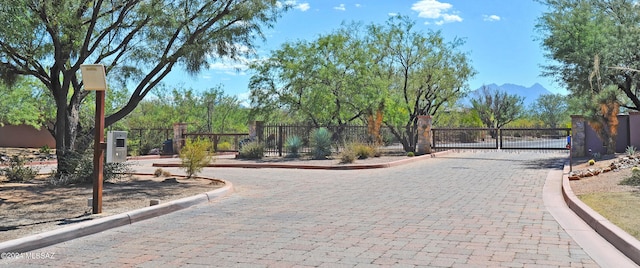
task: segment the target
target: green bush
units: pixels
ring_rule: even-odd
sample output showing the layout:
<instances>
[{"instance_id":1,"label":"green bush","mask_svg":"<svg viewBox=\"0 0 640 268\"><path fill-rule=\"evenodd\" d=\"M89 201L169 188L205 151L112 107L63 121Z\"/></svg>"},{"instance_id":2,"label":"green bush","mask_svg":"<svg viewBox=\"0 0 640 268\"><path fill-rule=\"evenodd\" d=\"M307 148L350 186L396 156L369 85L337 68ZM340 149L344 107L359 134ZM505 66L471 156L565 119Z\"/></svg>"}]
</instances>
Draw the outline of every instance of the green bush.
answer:
<instances>
[{"instance_id":1,"label":"green bush","mask_svg":"<svg viewBox=\"0 0 640 268\"><path fill-rule=\"evenodd\" d=\"M180 150L179 156L182 161L181 166L186 171L188 178L190 178L195 175L203 169L211 160L211 153L208 151L213 147L210 141L206 139L199 139L190 139L186 140L185 146Z\"/></svg>"},{"instance_id":2,"label":"green bush","mask_svg":"<svg viewBox=\"0 0 640 268\"><path fill-rule=\"evenodd\" d=\"M325 159L331 155L331 133L325 128L319 128L312 132L311 137L312 155L313 159Z\"/></svg>"},{"instance_id":3,"label":"green bush","mask_svg":"<svg viewBox=\"0 0 640 268\"><path fill-rule=\"evenodd\" d=\"M340 153L340 163L345 164L353 163L355 161L356 157L356 153L352 150L347 148Z\"/></svg>"},{"instance_id":4,"label":"green bush","mask_svg":"<svg viewBox=\"0 0 640 268\"><path fill-rule=\"evenodd\" d=\"M407 155L409 157L414 157L415 155L415 153L413 152L408 152Z\"/></svg>"},{"instance_id":5,"label":"green bush","mask_svg":"<svg viewBox=\"0 0 640 268\"><path fill-rule=\"evenodd\" d=\"M595 165L596 161L594 159L590 159L588 162L588 163L590 166Z\"/></svg>"},{"instance_id":6,"label":"green bush","mask_svg":"<svg viewBox=\"0 0 640 268\"><path fill-rule=\"evenodd\" d=\"M635 146L631 145L626 147L626 154L629 156L633 156L635 155L637 150Z\"/></svg>"},{"instance_id":7,"label":"green bush","mask_svg":"<svg viewBox=\"0 0 640 268\"><path fill-rule=\"evenodd\" d=\"M35 178L38 172L38 170L32 167L26 165L27 160L23 157L18 156L14 156L10 159L8 168L0 169L0 173L4 174L10 182L16 182L27 181L31 180Z\"/></svg>"},{"instance_id":8,"label":"green bush","mask_svg":"<svg viewBox=\"0 0 640 268\"><path fill-rule=\"evenodd\" d=\"M264 155L264 144L261 143L256 141L252 141L254 142L250 142L243 145L239 152L238 157L244 159L261 159Z\"/></svg>"},{"instance_id":9,"label":"green bush","mask_svg":"<svg viewBox=\"0 0 640 268\"><path fill-rule=\"evenodd\" d=\"M41 147L40 146L39 151L42 155L43 154L49 155L51 152L51 148L47 145L45 145Z\"/></svg>"},{"instance_id":10,"label":"green bush","mask_svg":"<svg viewBox=\"0 0 640 268\"><path fill-rule=\"evenodd\" d=\"M640 168L636 167L633 167L632 170L632 176L628 178L622 180L620 183L622 185L640 186Z\"/></svg>"},{"instance_id":11,"label":"green bush","mask_svg":"<svg viewBox=\"0 0 640 268\"><path fill-rule=\"evenodd\" d=\"M297 157L299 156L299 152L303 144L301 139L297 136L291 136L286 139L285 143L285 147L288 151L288 156L291 157Z\"/></svg>"}]
</instances>

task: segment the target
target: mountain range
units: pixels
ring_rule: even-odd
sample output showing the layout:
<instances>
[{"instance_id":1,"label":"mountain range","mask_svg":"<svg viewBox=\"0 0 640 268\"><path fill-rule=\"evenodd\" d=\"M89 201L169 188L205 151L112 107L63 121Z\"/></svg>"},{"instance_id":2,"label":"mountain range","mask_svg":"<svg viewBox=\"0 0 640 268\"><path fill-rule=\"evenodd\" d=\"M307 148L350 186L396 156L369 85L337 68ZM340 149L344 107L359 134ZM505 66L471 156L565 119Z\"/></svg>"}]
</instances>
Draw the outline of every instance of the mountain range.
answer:
<instances>
[{"instance_id":1,"label":"mountain range","mask_svg":"<svg viewBox=\"0 0 640 268\"><path fill-rule=\"evenodd\" d=\"M540 95L549 94L554 94L548 90L541 85L537 83L529 87L514 84L506 83L499 86L495 84L484 85L488 88L494 90L499 90L509 93L507 94L517 95L524 98L523 103L526 108L530 107L536 100ZM477 97L482 88L483 87L468 92L467 96L459 101L462 106L469 107L471 106L471 99Z\"/></svg>"}]
</instances>

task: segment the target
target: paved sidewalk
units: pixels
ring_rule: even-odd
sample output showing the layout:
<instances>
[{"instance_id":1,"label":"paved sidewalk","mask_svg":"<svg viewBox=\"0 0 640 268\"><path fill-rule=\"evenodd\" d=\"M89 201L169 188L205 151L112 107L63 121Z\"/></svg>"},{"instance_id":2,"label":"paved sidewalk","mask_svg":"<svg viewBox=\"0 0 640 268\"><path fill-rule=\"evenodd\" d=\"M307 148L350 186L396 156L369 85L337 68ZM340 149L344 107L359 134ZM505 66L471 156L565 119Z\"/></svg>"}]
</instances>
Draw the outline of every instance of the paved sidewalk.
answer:
<instances>
[{"instance_id":1,"label":"paved sidewalk","mask_svg":"<svg viewBox=\"0 0 640 268\"><path fill-rule=\"evenodd\" d=\"M330 267L424 266L433 267L599 267L568 235L545 208L541 192L549 170L556 167L562 154L482 152L478 153L458 153L387 169L343 171L260 169L206 169L203 175L226 179L234 183L237 192L216 202L201 205L166 215L34 251L54 257L35 260L1 260L0 265L25 266L130 266L153 267L175 266L258 267L262 266L285 267L301 266Z\"/></svg>"}]
</instances>

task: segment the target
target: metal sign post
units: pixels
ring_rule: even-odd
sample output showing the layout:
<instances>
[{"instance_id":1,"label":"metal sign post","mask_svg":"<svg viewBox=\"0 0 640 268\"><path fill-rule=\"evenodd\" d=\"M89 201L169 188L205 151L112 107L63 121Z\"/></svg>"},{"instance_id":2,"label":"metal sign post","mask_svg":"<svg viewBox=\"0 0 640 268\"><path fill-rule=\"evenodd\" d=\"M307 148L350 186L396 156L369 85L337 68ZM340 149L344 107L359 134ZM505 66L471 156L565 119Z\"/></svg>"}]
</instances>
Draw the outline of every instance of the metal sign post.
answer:
<instances>
[{"instance_id":1,"label":"metal sign post","mask_svg":"<svg viewBox=\"0 0 640 268\"><path fill-rule=\"evenodd\" d=\"M103 65L99 64L87 64L85 65L81 65L81 71L85 90L92 90L96 91L95 135L94 136L94 157L93 162L94 166L93 173L94 177L93 184L93 198L92 202L93 214L98 214L102 213L103 172L104 168L104 151L106 147L104 140L105 110L105 92L107 88L106 79L106 73Z\"/></svg>"}]
</instances>

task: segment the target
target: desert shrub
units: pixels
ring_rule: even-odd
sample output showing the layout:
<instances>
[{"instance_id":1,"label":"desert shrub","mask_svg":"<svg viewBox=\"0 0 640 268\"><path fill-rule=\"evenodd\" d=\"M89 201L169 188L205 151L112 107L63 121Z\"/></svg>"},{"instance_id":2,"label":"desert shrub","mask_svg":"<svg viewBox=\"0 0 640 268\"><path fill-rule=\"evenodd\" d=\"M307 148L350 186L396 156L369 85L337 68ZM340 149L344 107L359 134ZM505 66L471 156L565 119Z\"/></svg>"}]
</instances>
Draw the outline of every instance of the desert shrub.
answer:
<instances>
[{"instance_id":1,"label":"desert shrub","mask_svg":"<svg viewBox=\"0 0 640 268\"><path fill-rule=\"evenodd\" d=\"M60 185L91 183L93 180L93 150L89 150L83 153L73 152L68 152L65 157L67 157L69 166L63 170L72 171L64 174L53 169L52 175L48 181L48 183L55 186ZM104 163L103 172L103 182L106 182L123 178L127 176L132 172L131 163L123 162L117 163Z\"/></svg>"},{"instance_id":2,"label":"desert shrub","mask_svg":"<svg viewBox=\"0 0 640 268\"><path fill-rule=\"evenodd\" d=\"M595 161L596 162L594 159L590 159L588 162L588 163L590 166L595 165Z\"/></svg>"},{"instance_id":3,"label":"desert shrub","mask_svg":"<svg viewBox=\"0 0 640 268\"><path fill-rule=\"evenodd\" d=\"M228 151L232 149L232 144L229 142L225 142L227 141L223 142L222 142L217 145L217 149L220 151Z\"/></svg>"},{"instance_id":4,"label":"desert shrub","mask_svg":"<svg viewBox=\"0 0 640 268\"><path fill-rule=\"evenodd\" d=\"M362 143L354 143L348 146L350 150L354 152L356 157L359 159L366 159L370 157L374 157L376 154L377 149L373 146Z\"/></svg>"},{"instance_id":5,"label":"desert shrub","mask_svg":"<svg viewBox=\"0 0 640 268\"><path fill-rule=\"evenodd\" d=\"M179 156L182 161L181 166L185 171L189 178L195 175L203 169L211 160L211 153L208 151L213 147L210 141L206 139L199 139L187 139L184 147L180 150L180 154Z\"/></svg>"},{"instance_id":6,"label":"desert shrub","mask_svg":"<svg viewBox=\"0 0 640 268\"><path fill-rule=\"evenodd\" d=\"M238 157L244 159L261 159L264 155L264 144L261 143L256 141L252 141L244 144L243 145L239 152Z\"/></svg>"},{"instance_id":7,"label":"desert shrub","mask_svg":"<svg viewBox=\"0 0 640 268\"><path fill-rule=\"evenodd\" d=\"M626 147L626 151L625 151L628 156L633 156L635 155L637 150L635 146L631 145Z\"/></svg>"},{"instance_id":8,"label":"desert shrub","mask_svg":"<svg viewBox=\"0 0 640 268\"><path fill-rule=\"evenodd\" d=\"M407 155L409 157L414 157L415 155L415 153L413 152L408 152Z\"/></svg>"},{"instance_id":9,"label":"desert shrub","mask_svg":"<svg viewBox=\"0 0 640 268\"><path fill-rule=\"evenodd\" d=\"M633 167L632 169L632 173L631 177L624 179L619 183L623 185L640 186L640 168L636 167Z\"/></svg>"},{"instance_id":10,"label":"desert shrub","mask_svg":"<svg viewBox=\"0 0 640 268\"><path fill-rule=\"evenodd\" d=\"M26 158L19 156L14 156L9 160L9 164L7 168L0 169L0 173L5 175L9 181L28 181L34 179L38 172L38 169L26 165Z\"/></svg>"},{"instance_id":11,"label":"desert shrub","mask_svg":"<svg viewBox=\"0 0 640 268\"><path fill-rule=\"evenodd\" d=\"M325 128L319 128L311 133L311 137L312 155L313 159L325 159L331 155L331 133Z\"/></svg>"},{"instance_id":12,"label":"desert shrub","mask_svg":"<svg viewBox=\"0 0 640 268\"><path fill-rule=\"evenodd\" d=\"M285 147L288 151L288 156L293 157L297 157L299 156L299 152L303 144L301 139L297 136L291 136L286 139L285 143Z\"/></svg>"},{"instance_id":13,"label":"desert shrub","mask_svg":"<svg viewBox=\"0 0 640 268\"><path fill-rule=\"evenodd\" d=\"M154 172L154 176L157 177L167 177L171 176L171 173L168 171L166 171L161 168L157 168Z\"/></svg>"},{"instance_id":14,"label":"desert shrub","mask_svg":"<svg viewBox=\"0 0 640 268\"><path fill-rule=\"evenodd\" d=\"M355 152L352 150L347 148L340 153L340 163L345 164L353 163L357 157Z\"/></svg>"}]
</instances>

